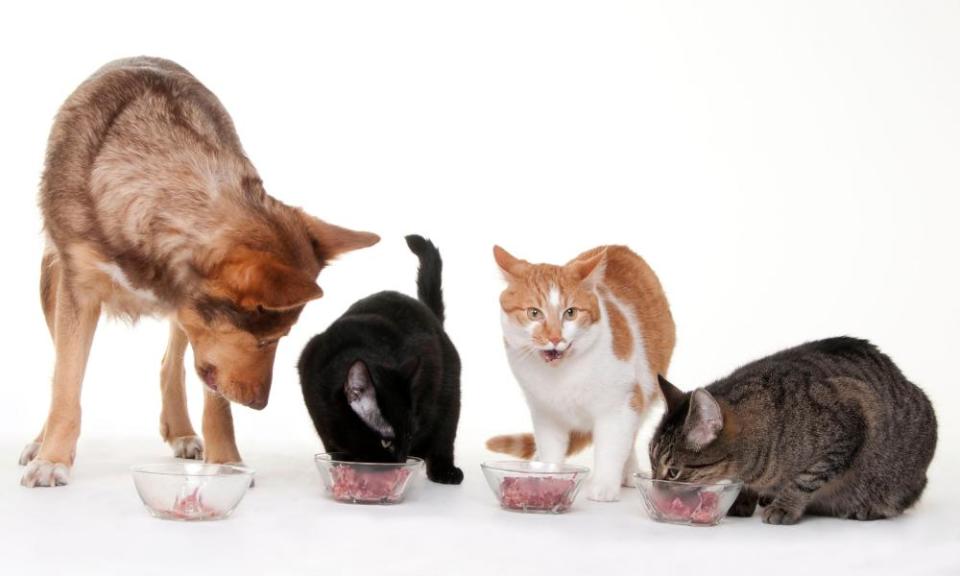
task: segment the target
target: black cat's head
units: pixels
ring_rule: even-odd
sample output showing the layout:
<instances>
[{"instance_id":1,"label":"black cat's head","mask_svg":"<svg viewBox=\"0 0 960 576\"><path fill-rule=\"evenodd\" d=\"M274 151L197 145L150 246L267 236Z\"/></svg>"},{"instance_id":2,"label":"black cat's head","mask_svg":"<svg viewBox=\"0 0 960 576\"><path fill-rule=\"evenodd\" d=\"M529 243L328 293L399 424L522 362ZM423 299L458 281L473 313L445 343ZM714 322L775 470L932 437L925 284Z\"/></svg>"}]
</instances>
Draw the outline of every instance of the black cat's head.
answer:
<instances>
[{"instance_id":1,"label":"black cat's head","mask_svg":"<svg viewBox=\"0 0 960 576\"><path fill-rule=\"evenodd\" d=\"M333 430L338 450L347 453L351 459L379 462L403 462L409 456L415 423L413 416L413 400L411 394L411 382L419 368L419 360L415 357L398 366L387 366L356 360L349 366L342 390L347 406L349 425L335 426Z\"/></svg>"},{"instance_id":2,"label":"black cat's head","mask_svg":"<svg viewBox=\"0 0 960 576\"><path fill-rule=\"evenodd\" d=\"M690 482L709 482L735 478L737 474L737 441L731 414L704 387L685 394L660 375L659 385L666 404L666 411L650 444L649 451L652 475L656 479Z\"/></svg>"}]
</instances>

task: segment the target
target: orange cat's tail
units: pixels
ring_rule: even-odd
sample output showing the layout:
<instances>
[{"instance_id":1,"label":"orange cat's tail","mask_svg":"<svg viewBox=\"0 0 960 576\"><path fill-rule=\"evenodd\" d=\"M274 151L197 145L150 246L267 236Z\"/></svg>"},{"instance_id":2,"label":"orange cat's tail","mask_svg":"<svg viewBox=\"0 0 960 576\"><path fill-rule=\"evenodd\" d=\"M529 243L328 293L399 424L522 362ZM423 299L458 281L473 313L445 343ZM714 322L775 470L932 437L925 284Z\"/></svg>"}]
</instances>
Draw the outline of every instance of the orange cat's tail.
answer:
<instances>
[{"instance_id":1,"label":"orange cat's tail","mask_svg":"<svg viewBox=\"0 0 960 576\"><path fill-rule=\"evenodd\" d=\"M532 459L536 452L536 445L534 435L526 432L526 434L502 435L491 438L486 442L487 449L494 452L507 454L525 459ZM580 452L592 443L592 436L590 432L585 433L575 431L570 433L567 456L573 455Z\"/></svg>"}]
</instances>

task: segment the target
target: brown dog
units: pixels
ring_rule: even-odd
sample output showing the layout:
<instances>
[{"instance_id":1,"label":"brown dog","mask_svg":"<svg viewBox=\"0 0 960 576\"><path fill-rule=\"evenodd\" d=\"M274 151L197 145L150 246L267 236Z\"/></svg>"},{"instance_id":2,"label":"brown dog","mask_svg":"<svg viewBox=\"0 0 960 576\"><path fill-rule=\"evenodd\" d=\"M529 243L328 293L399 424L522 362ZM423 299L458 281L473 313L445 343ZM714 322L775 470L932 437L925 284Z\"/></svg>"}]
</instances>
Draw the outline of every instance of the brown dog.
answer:
<instances>
[{"instance_id":1,"label":"brown dog","mask_svg":"<svg viewBox=\"0 0 960 576\"><path fill-rule=\"evenodd\" d=\"M289 331L306 303L323 295L314 279L329 260L342 253L376 244L379 236L332 226L267 196L257 172L244 153L230 118L216 97L181 66L156 58L136 58L112 62L95 73L70 96L57 115L50 137L39 198L49 242L42 262L41 293L43 308L56 350L51 407L41 434L24 449L20 462L26 466L21 483L26 486L51 486L67 484L80 428L80 394L87 358L101 311L133 319L143 314L170 316L170 336L161 371L161 434L179 456L219 463L239 461L228 399L260 410L267 404L277 341ZM203 423L204 446L194 432L185 405L183 356L188 342L193 348L197 373L206 384Z\"/></svg>"}]
</instances>

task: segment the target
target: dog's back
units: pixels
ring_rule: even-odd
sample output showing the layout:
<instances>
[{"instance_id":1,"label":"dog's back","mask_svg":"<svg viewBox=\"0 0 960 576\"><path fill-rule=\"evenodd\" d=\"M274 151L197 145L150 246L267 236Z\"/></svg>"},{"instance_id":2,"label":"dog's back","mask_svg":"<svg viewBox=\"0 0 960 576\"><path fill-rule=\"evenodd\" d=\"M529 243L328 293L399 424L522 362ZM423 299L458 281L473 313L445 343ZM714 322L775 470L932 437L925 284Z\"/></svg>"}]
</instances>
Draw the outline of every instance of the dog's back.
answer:
<instances>
[{"instance_id":1,"label":"dog's back","mask_svg":"<svg viewBox=\"0 0 960 576\"><path fill-rule=\"evenodd\" d=\"M131 316L167 305L176 305L193 281L190 274L198 262L219 260L238 235L275 247L304 245L278 236L277 230L303 235L302 226L290 209L265 194L257 172L245 156L230 117L217 98L180 65L162 59L141 57L110 62L82 84L61 107L52 130L39 199L54 258L66 259L75 273L121 278L135 289L149 290L156 302L114 302L113 310ZM283 258L314 269L315 255L296 250ZM97 278L90 278L87 284L97 284Z\"/></svg>"}]
</instances>

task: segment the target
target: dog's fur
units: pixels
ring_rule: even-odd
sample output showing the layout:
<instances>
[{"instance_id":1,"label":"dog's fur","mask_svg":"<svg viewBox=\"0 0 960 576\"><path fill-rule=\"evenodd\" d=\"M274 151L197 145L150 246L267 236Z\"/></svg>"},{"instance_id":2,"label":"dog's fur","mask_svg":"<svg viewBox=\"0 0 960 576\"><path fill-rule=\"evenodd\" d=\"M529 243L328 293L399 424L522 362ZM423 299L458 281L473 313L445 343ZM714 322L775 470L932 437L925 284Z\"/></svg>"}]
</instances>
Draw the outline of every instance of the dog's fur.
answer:
<instances>
[{"instance_id":1,"label":"dog's fur","mask_svg":"<svg viewBox=\"0 0 960 576\"><path fill-rule=\"evenodd\" d=\"M170 316L170 339L161 370L161 434L179 456L221 463L241 460L234 439L229 399L260 410L267 404L277 340L288 332L307 302L323 295L315 279L327 262L341 253L375 244L380 239L374 234L348 230L328 224L267 196L257 172L245 155L230 118L216 97L183 68L169 61L146 57L115 61L100 69L71 95L59 111L50 137L39 197L48 240L42 264L41 293L43 308L56 349L51 407L43 430L20 457L26 468L21 482L27 486L52 486L67 483L80 427L80 392L87 358L101 310L133 320L144 314ZM183 357L188 342L193 348L196 370L206 385L203 425L205 447L196 436L185 407Z\"/></svg>"}]
</instances>

